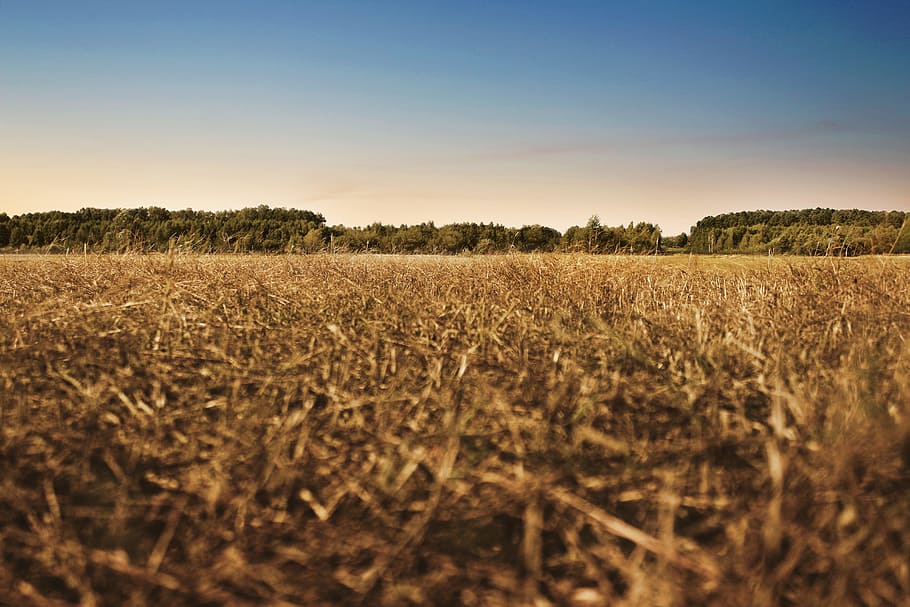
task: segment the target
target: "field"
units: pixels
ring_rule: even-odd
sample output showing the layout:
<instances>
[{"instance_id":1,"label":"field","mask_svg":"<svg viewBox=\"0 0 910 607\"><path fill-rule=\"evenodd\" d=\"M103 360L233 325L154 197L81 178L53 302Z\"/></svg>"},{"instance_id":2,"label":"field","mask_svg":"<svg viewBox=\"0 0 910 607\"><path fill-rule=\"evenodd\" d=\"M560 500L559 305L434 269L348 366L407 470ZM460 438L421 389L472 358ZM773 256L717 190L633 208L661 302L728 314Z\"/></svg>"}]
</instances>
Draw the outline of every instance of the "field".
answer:
<instances>
[{"instance_id":1,"label":"field","mask_svg":"<svg viewBox=\"0 0 910 607\"><path fill-rule=\"evenodd\" d=\"M0 604L5 605L557 605L907 605L910 584L910 261L899 258L852 259L540 256L458 257L116 255L0 258Z\"/></svg>"}]
</instances>

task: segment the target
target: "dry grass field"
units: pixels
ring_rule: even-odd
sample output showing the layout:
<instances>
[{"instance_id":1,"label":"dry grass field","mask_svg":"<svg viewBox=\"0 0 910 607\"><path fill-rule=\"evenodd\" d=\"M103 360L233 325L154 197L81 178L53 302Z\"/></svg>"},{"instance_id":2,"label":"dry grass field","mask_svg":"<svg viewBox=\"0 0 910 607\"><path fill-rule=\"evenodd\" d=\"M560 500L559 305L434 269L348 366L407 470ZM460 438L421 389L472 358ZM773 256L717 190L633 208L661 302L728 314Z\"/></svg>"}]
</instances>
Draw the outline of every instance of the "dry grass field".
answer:
<instances>
[{"instance_id":1,"label":"dry grass field","mask_svg":"<svg viewBox=\"0 0 910 607\"><path fill-rule=\"evenodd\" d=\"M910 589L910 265L904 259L632 258L565 256L414 258L350 256L227 257L133 256L0 258L0 605L578 605L907 605Z\"/></svg>"}]
</instances>

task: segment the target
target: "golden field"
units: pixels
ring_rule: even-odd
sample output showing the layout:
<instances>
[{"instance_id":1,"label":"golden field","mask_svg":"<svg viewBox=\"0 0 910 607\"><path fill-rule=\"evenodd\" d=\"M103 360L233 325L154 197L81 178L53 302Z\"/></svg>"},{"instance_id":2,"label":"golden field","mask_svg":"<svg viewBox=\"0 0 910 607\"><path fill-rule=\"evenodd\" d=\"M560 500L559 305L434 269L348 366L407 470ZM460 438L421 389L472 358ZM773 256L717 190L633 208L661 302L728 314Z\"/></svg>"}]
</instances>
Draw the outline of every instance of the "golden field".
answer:
<instances>
[{"instance_id":1,"label":"golden field","mask_svg":"<svg viewBox=\"0 0 910 607\"><path fill-rule=\"evenodd\" d=\"M277 256L8 256L0 259L0 605L629 605L907 605L910 581L910 262L905 258L607 257L572 255L466 257Z\"/></svg>"}]
</instances>

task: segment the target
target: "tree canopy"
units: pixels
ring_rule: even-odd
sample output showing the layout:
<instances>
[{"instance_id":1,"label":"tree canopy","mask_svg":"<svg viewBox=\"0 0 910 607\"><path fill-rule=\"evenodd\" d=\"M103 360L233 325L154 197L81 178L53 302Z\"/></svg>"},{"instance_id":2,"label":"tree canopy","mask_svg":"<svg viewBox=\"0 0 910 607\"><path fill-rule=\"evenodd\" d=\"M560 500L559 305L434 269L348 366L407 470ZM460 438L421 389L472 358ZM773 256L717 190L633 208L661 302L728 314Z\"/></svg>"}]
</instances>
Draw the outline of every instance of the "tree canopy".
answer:
<instances>
[{"instance_id":1,"label":"tree canopy","mask_svg":"<svg viewBox=\"0 0 910 607\"><path fill-rule=\"evenodd\" d=\"M898 211L841 210L816 208L790 211L748 211L705 217L692 228L688 243L691 251L698 253L783 253L809 255L854 255L874 253L910 253L910 214Z\"/></svg>"},{"instance_id":2,"label":"tree canopy","mask_svg":"<svg viewBox=\"0 0 910 607\"><path fill-rule=\"evenodd\" d=\"M100 252L137 251L166 251L171 248L212 253L235 252L303 252L332 251L399 253L470 253L576 251L612 253L652 253L660 251L660 229L647 223L615 227L591 226L570 228L565 235L552 228L535 224L514 228L492 223L458 223L437 227L433 222L396 226L378 223L362 227L330 226L322 215L309 211L260 206L236 211L169 211L158 207L127 209L83 209L71 213L55 211L14 216L0 215L0 248L19 250L43 250L47 251L88 250Z\"/></svg>"},{"instance_id":3,"label":"tree canopy","mask_svg":"<svg viewBox=\"0 0 910 607\"><path fill-rule=\"evenodd\" d=\"M652 254L685 250L697 253L762 253L818 255L855 255L871 253L910 253L910 212L814 209L787 211L747 211L704 217L686 234L664 237L656 224L643 222L608 227L595 215L583 226L569 227L565 233L537 224L515 228L493 223L455 223L438 227L432 222L398 226L376 223L358 228L327 224L324 215L310 211L262 206L228 211L171 211L161 208L106 209L84 208L75 212L52 211L11 216L0 212L0 250L36 251L163 252L172 249L207 253L331 251L438 254L564 251L610 254Z\"/></svg>"}]
</instances>

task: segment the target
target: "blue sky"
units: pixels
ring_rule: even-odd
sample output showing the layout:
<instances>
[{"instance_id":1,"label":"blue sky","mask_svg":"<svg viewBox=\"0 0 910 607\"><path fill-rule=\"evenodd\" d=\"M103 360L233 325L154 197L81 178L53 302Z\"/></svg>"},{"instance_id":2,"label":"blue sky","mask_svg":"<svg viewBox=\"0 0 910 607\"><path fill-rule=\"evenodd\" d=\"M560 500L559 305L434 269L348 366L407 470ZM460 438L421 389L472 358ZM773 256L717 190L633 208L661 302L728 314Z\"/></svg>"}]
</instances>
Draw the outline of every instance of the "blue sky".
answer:
<instances>
[{"instance_id":1,"label":"blue sky","mask_svg":"<svg viewBox=\"0 0 910 607\"><path fill-rule=\"evenodd\" d=\"M705 215L750 208L850 207L910 210L910 1L767 2L308 2L274 1L169 2L0 0L0 210L10 213L89 206L163 206L171 208L237 208L261 203L318 210L332 223L494 221L515 225L541 223L562 229L598 214L606 224L653 221L675 234Z\"/></svg>"}]
</instances>

